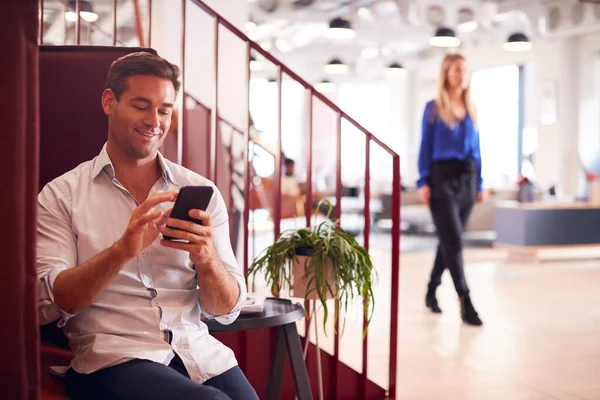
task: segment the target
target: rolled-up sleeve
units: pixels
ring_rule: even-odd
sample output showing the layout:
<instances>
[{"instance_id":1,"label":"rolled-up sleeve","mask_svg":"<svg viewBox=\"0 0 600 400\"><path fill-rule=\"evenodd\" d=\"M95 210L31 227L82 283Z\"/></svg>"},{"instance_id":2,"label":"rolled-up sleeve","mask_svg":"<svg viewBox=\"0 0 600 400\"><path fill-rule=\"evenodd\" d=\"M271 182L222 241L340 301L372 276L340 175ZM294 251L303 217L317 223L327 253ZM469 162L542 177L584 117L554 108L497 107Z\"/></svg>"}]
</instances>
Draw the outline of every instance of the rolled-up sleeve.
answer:
<instances>
[{"instance_id":1,"label":"rolled-up sleeve","mask_svg":"<svg viewBox=\"0 0 600 400\"><path fill-rule=\"evenodd\" d=\"M208 211L212 208L213 236L213 240L215 248L225 268L237 281L240 293L237 302L231 311L227 315L215 316L210 314L200 305L203 316L209 319L214 319L223 325L227 325L233 323L239 315L246 299L247 291L245 279L238 264L233 251L230 239L229 228L229 220L225 203L218 189L214 186L215 194Z\"/></svg>"},{"instance_id":2,"label":"rolled-up sleeve","mask_svg":"<svg viewBox=\"0 0 600 400\"><path fill-rule=\"evenodd\" d=\"M63 325L72 315L63 310L54 302L54 283L56 278L61 271L76 265L77 257L76 239L71 226L71 218L70 207L71 201L68 190L53 182L45 187L38 196L36 264L38 281L38 308L40 324L44 325L60 319L59 326Z\"/></svg>"}]
</instances>

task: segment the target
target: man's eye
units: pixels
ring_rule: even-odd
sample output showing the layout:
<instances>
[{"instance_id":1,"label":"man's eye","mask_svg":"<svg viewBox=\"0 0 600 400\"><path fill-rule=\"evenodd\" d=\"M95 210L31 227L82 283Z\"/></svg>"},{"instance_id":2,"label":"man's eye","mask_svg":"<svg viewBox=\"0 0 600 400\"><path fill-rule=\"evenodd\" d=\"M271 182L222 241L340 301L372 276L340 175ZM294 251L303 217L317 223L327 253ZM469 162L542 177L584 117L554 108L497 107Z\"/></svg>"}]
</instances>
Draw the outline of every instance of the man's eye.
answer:
<instances>
[{"instance_id":1,"label":"man's eye","mask_svg":"<svg viewBox=\"0 0 600 400\"><path fill-rule=\"evenodd\" d=\"M142 111L146 110L146 108L138 106L134 106L135 109Z\"/></svg>"},{"instance_id":2,"label":"man's eye","mask_svg":"<svg viewBox=\"0 0 600 400\"><path fill-rule=\"evenodd\" d=\"M159 114L164 115L166 116L170 114L170 112L168 111L160 111L159 109Z\"/></svg>"}]
</instances>

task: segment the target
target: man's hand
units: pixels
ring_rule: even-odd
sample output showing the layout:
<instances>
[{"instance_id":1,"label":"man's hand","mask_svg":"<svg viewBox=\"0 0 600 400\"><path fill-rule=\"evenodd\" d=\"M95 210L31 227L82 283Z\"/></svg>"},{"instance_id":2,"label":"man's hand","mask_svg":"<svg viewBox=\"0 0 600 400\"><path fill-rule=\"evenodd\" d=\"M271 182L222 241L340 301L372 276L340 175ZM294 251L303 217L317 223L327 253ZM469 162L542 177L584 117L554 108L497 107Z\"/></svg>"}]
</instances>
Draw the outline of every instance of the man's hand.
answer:
<instances>
[{"instance_id":1,"label":"man's hand","mask_svg":"<svg viewBox=\"0 0 600 400\"><path fill-rule=\"evenodd\" d=\"M213 244L212 225L212 219L210 213L200 210L194 209L189 212L190 217L201 221L202 225L191 222L173 218L168 218L166 222L166 226L161 227L160 231L163 235L167 235L177 239L187 241L188 243L165 240L161 241L162 246L183 250L188 252L192 263L199 269L220 265L220 259Z\"/></svg>"},{"instance_id":2,"label":"man's hand","mask_svg":"<svg viewBox=\"0 0 600 400\"><path fill-rule=\"evenodd\" d=\"M169 218L166 226L160 228L161 233L186 242L161 240L161 244L166 247L187 251L190 259L196 269L199 288L198 293L200 303L205 311L215 316L225 315L231 312L239 298L241 289L233 275L229 273L221 261L214 244L213 237L212 218L208 212L199 210L191 210L189 216L201 221L202 225L174 218ZM218 241L224 238L217 238Z\"/></svg>"},{"instance_id":3,"label":"man's hand","mask_svg":"<svg viewBox=\"0 0 600 400\"><path fill-rule=\"evenodd\" d=\"M431 194L430 187L427 185L425 185L418 189L418 193L419 199L423 204L429 205Z\"/></svg>"},{"instance_id":4,"label":"man's hand","mask_svg":"<svg viewBox=\"0 0 600 400\"><path fill-rule=\"evenodd\" d=\"M115 245L125 255L130 258L136 257L141 251L149 246L155 240L158 235L160 227L164 224L169 214L168 211L153 210L154 207L162 203L175 201L178 192L162 192L154 194L148 198L134 210L127 228L125 232Z\"/></svg>"}]
</instances>

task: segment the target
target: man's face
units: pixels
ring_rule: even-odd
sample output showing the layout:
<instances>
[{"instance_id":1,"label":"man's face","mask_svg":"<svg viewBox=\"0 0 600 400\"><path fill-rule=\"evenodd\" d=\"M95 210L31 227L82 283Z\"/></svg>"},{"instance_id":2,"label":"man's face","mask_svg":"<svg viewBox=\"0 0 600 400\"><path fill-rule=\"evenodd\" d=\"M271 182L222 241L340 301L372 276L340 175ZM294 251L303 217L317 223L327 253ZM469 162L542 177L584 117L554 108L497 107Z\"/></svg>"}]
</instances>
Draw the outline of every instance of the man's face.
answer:
<instances>
[{"instance_id":1,"label":"man's face","mask_svg":"<svg viewBox=\"0 0 600 400\"><path fill-rule=\"evenodd\" d=\"M112 91L107 89L102 96L102 103L104 111L109 119L109 138L124 155L135 160L155 157L158 149L164 140L169 129L176 94L172 83L168 80L148 75L137 75L128 78L128 87L117 101Z\"/></svg>"},{"instance_id":2,"label":"man's face","mask_svg":"<svg viewBox=\"0 0 600 400\"><path fill-rule=\"evenodd\" d=\"M293 176L294 174L294 163L288 163L286 164L285 165L285 174L288 176Z\"/></svg>"}]
</instances>

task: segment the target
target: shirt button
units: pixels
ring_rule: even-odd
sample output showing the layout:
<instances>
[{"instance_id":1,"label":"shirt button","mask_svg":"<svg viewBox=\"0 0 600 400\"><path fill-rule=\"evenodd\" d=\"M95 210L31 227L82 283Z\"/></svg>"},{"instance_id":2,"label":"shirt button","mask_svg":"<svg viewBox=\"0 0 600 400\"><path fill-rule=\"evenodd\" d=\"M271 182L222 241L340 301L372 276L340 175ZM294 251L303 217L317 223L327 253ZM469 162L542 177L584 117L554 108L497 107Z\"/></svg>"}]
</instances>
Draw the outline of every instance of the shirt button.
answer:
<instances>
[{"instance_id":1,"label":"shirt button","mask_svg":"<svg viewBox=\"0 0 600 400\"><path fill-rule=\"evenodd\" d=\"M177 350L177 347L174 343L172 346L173 350Z\"/></svg>"},{"instance_id":2,"label":"shirt button","mask_svg":"<svg viewBox=\"0 0 600 400\"><path fill-rule=\"evenodd\" d=\"M160 329L162 330L166 330L167 328L165 324L160 324Z\"/></svg>"},{"instance_id":3,"label":"shirt button","mask_svg":"<svg viewBox=\"0 0 600 400\"><path fill-rule=\"evenodd\" d=\"M146 254L146 252L144 251L143 252L142 250L141 255L143 258Z\"/></svg>"}]
</instances>

